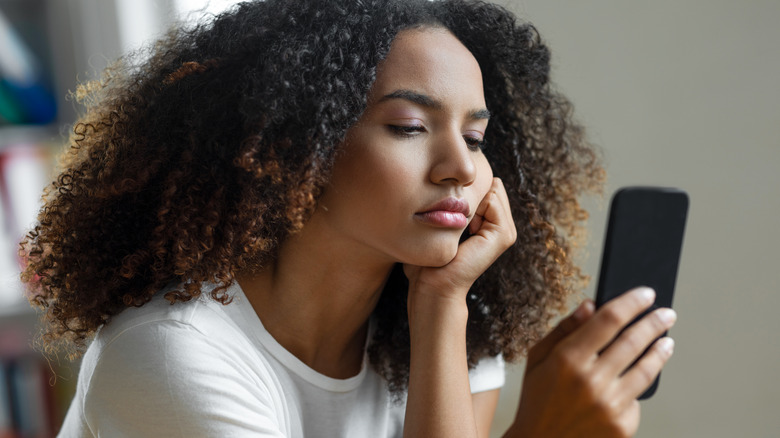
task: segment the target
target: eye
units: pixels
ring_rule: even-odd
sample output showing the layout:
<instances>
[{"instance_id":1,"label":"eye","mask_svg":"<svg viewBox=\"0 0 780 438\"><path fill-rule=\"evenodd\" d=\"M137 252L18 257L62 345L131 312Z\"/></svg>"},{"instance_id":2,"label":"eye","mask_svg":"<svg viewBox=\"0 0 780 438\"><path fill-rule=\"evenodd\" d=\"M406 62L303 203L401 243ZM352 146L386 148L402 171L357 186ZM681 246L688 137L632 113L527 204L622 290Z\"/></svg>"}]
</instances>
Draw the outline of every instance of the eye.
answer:
<instances>
[{"instance_id":1,"label":"eye","mask_svg":"<svg viewBox=\"0 0 780 438\"><path fill-rule=\"evenodd\" d=\"M424 126L420 125L387 125L388 129L393 133L398 136L403 137L412 137L418 133L425 132Z\"/></svg>"},{"instance_id":2,"label":"eye","mask_svg":"<svg viewBox=\"0 0 780 438\"><path fill-rule=\"evenodd\" d=\"M484 149L486 143L483 138L479 137L471 136L463 136L464 139L469 149L473 151L478 151Z\"/></svg>"}]
</instances>

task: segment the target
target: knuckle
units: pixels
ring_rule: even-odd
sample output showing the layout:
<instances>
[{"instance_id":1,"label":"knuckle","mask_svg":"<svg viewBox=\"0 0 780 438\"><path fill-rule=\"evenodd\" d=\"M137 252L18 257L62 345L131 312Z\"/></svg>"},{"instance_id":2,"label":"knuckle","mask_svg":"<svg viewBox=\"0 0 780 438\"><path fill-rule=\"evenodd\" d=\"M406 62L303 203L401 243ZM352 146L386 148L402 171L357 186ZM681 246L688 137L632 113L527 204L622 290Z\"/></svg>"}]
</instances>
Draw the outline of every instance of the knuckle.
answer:
<instances>
[{"instance_id":1,"label":"knuckle","mask_svg":"<svg viewBox=\"0 0 780 438\"><path fill-rule=\"evenodd\" d=\"M629 430L628 426L626 426L622 424L614 424L613 427L613 435L617 438L631 438L634 434Z\"/></svg>"},{"instance_id":2,"label":"knuckle","mask_svg":"<svg viewBox=\"0 0 780 438\"><path fill-rule=\"evenodd\" d=\"M660 317L654 313L649 316L642 319L640 323L636 324L638 327L642 327L644 331L648 333L648 336L650 336L664 331L665 329L664 323Z\"/></svg>"},{"instance_id":3,"label":"knuckle","mask_svg":"<svg viewBox=\"0 0 780 438\"><path fill-rule=\"evenodd\" d=\"M637 431L640 407L636 398L621 404L611 424L610 436L621 438L627 438L635 436Z\"/></svg>"},{"instance_id":4,"label":"knuckle","mask_svg":"<svg viewBox=\"0 0 780 438\"><path fill-rule=\"evenodd\" d=\"M603 388L601 384L601 380L596 376L580 376L582 377L579 381L579 386L577 389L589 400L595 405L597 411L604 413L610 412L610 408L608 400L604 399L603 392Z\"/></svg>"},{"instance_id":5,"label":"knuckle","mask_svg":"<svg viewBox=\"0 0 780 438\"><path fill-rule=\"evenodd\" d=\"M560 346L557 346L553 351L550 357L554 368L559 374L570 377L578 378L581 373L579 364L568 351Z\"/></svg>"},{"instance_id":6,"label":"knuckle","mask_svg":"<svg viewBox=\"0 0 780 438\"><path fill-rule=\"evenodd\" d=\"M504 242L507 249L508 248L510 247L515 243L516 239L516 233L510 232L506 237Z\"/></svg>"},{"instance_id":7,"label":"knuckle","mask_svg":"<svg viewBox=\"0 0 780 438\"><path fill-rule=\"evenodd\" d=\"M612 418L615 416L616 406L615 402L608 398L598 398L595 403L595 407L602 417L607 418Z\"/></svg>"},{"instance_id":8,"label":"knuckle","mask_svg":"<svg viewBox=\"0 0 780 438\"><path fill-rule=\"evenodd\" d=\"M614 438L624 438L632 437L633 435L628 427L620 421L622 411L616 402L605 400L599 404L597 413L601 420L604 427L604 435L600 435L602 436Z\"/></svg>"},{"instance_id":9,"label":"knuckle","mask_svg":"<svg viewBox=\"0 0 780 438\"><path fill-rule=\"evenodd\" d=\"M627 351L631 353L635 353L643 351L647 346L647 342L645 338L637 330L627 331L621 342Z\"/></svg>"},{"instance_id":10,"label":"knuckle","mask_svg":"<svg viewBox=\"0 0 780 438\"><path fill-rule=\"evenodd\" d=\"M635 366L638 374L643 385L646 384L650 384L656 377L660 371L660 367L658 361L641 361Z\"/></svg>"},{"instance_id":11,"label":"knuckle","mask_svg":"<svg viewBox=\"0 0 780 438\"><path fill-rule=\"evenodd\" d=\"M574 355L563 351L554 351L551 356L552 362L552 370L558 377L559 381L564 382L573 392L590 401L596 400L600 396L600 392L598 381Z\"/></svg>"},{"instance_id":12,"label":"knuckle","mask_svg":"<svg viewBox=\"0 0 780 438\"><path fill-rule=\"evenodd\" d=\"M609 307L604 307L601 313L601 318L605 324L611 327L621 327L625 324L626 320L621 313L617 306L607 306Z\"/></svg>"}]
</instances>

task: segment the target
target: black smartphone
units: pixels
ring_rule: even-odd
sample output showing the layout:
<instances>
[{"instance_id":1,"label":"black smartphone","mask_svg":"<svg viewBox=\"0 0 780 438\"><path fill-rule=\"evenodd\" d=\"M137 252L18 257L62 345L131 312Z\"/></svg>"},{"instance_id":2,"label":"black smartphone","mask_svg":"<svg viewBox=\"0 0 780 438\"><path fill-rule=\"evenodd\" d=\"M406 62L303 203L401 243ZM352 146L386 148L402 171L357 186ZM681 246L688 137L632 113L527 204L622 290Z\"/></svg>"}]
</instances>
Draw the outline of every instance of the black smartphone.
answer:
<instances>
[{"instance_id":1,"label":"black smartphone","mask_svg":"<svg viewBox=\"0 0 780 438\"><path fill-rule=\"evenodd\" d=\"M671 307L682 246L689 203L688 195L684 191L673 188L651 187L625 187L616 192L611 201L607 227L596 294L596 306L599 307L611 299L636 287L645 286L653 288L656 293L655 303L645 314L658 307ZM638 399L647 399L655 393L659 383L660 374L653 383Z\"/></svg>"}]
</instances>

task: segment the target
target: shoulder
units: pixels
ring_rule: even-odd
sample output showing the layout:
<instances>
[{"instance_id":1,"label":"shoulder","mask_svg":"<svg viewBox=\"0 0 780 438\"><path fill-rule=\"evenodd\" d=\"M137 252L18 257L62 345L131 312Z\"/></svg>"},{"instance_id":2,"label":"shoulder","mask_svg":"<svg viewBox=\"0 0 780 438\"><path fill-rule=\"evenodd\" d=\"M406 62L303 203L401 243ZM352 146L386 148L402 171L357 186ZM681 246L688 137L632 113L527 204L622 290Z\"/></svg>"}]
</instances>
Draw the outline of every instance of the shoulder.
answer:
<instances>
[{"instance_id":1,"label":"shoulder","mask_svg":"<svg viewBox=\"0 0 780 438\"><path fill-rule=\"evenodd\" d=\"M83 415L90 428L104 428L108 436L160 436L161 430L171 434L165 436L225 435L262 432L271 437L282 429L279 413L285 409L280 401L272 370L221 309L223 305L207 298L172 305L157 296L153 301L141 307L126 310L101 329L85 355L79 380Z\"/></svg>"},{"instance_id":2,"label":"shoulder","mask_svg":"<svg viewBox=\"0 0 780 438\"><path fill-rule=\"evenodd\" d=\"M177 302L172 304L164 298L164 294L174 288L171 286L157 293L151 301L140 307L134 307L128 308L112 318L109 323L100 329L93 344L102 347L107 345L122 337L128 331L138 332L148 330L160 325L177 325L181 328L193 332L203 331L209 325L225 329L229 327L228 321L224 316L221 308L221 304L207 297L206 290L201 296L186 302Z\"/></svg>"}]
</instances>

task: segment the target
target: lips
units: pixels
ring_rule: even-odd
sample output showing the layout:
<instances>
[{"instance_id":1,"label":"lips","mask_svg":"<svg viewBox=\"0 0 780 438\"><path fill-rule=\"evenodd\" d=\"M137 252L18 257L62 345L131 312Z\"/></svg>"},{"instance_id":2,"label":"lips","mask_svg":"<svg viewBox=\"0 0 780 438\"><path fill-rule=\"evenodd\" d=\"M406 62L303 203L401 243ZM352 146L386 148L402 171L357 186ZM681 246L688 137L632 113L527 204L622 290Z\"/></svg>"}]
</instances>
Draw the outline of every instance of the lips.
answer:
<instances>
[{"instance_id":1,"label":"lips","mask_svg":"<svg viewBox=\"0 0 780 438\"><path fill-rule=\"evenodd\" d=\"M452 197L448 197L428 207L414 215L415 219L425 224L437 227L463 229L468 225L469 205L465 200Z\"/></svg>"}]
</instances>

